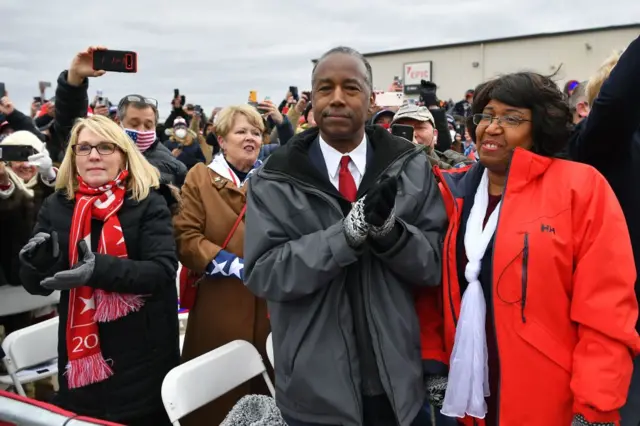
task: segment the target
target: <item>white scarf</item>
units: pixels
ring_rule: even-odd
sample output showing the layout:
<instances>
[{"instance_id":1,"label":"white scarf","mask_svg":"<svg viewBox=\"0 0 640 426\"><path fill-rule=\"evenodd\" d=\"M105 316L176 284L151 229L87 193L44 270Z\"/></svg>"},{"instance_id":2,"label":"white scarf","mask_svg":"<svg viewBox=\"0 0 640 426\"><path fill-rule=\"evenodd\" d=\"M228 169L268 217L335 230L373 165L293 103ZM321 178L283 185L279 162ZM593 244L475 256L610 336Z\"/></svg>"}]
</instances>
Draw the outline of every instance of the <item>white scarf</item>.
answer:
<instances>
[{"instance_id":1,"label":"white scarf","mask_svg":"<svg viewBox=\"0 0 640 426\"><path fill-rule=\"evenodd\" d=\"M441 413L447 416L461 418L469 415L483 420L487 412L485 397L489 396L488 352L486 338L486 304L479 278L482 260L488 245L496 230L501 202L495 207L483 231L483 223L487 212L489 197L489 184L487 170L485 169L480 184L477 189L464 236L464 242L468 263L465 270L465 277L469 285L463 295L460 317L457 324L454 345L450 361L450 369L445 397Z\"/></svg>"},{"instance_id":2,"label":"white scarf","mask_svg":"<svg viewBox=\"0 0 640 426\"><path fill-rule=\"evenodd\" d=\"M247 182L249 178L254 172L262 163L259 159L254 164L252 169L247 175L242 182L229 165L225 159L223 153L218 153L212 160L208 167L215 172L221 176L229 180L235 184L239 189Z\"/></svg>"}]
</instances>

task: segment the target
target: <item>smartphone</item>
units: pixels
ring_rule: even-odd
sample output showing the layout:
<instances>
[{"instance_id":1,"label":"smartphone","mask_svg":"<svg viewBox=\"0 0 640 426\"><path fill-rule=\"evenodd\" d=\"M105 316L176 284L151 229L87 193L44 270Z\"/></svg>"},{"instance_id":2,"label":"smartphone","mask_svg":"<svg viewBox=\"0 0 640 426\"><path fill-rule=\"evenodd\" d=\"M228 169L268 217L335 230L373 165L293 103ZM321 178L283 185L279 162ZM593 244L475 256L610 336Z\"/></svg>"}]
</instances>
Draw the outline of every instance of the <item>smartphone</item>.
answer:
<instances>
[{"instance_id":1,"label":"smartphone","mask_svg":"<svg viewBox=\"0 0 640 426\"><path fill-rule=\"evenodd\" d=\"M173 98L175 99L179 97L180 96L179 89L175 88L177 89L174 89L174 94Z\"/></svg>"},{"instance_id":2,"label":"smartphone","mask_svg":"<svg viewBox=\"0 0 640 426\"><path fill-rule=\"evenodd\" d=\"M202 115L202 107L199 105L195 105L194 109L195 111L198 115Z\"/></svg>"},{"instance_id":3,"label":"smartphone","mask_svg":"<svg viewBox=\"0 0 640 426\"><path fill-rule=\"evenodd\" d=\"M36 154L36 150L32 147L27 145L8 145L4 146L0 143L0 161L15 161L26 162L30 156Z\"/></svg>"},{"instance_id":4,"label":"smartphone","mask_svg":"<svg viewBox=\"0 0 640 426\"><path fill-rule=\"evenodd\" d=\"M108 98L101 96L97 97L96 106L107 106L108 104Z\"/></svg>"},{"instance_id":5,"label":"smartphone","mask_svg":"<svg viewBox=\"0 0 640 426\"><path fill-rule=\"evenodd\" d=\"M396 124L391 126L391 131L392 135L401 137L406 139L411 142L413 142L414 136L414 130L413 126Z\"/></svg>"},{"instance_id":6,"label":"smartphone","mask_svg":"<svg viewBox=\"0 0 640 426\"><path fill-rule=\"evenodd\" d=\"M102 70L111 72L132 73L137 73L137 53L132 51L100 50L93 51L93 70Z\"/></svg>"},{"instance_id":7,"label":"smartphone","mask_svg":"<svg viewBox=\"0 0 640 426\"><path fill-rule=\"evenodd\" d=\"M249 102L257 103L257 91L251 90L249 96Z\"/></svg>"},{"instance_id":8,"label":"smartphone","mask_svg":"<svg viewBox=\"0 0 640 426\"><path fill-rule=\"evenodd\" d=\"M40 103L40 105L43 101L41 96L35 96L34 95L33 100L36 103Z\"/></svg>"},{"instance_id":9,"label":"smartphone","mask_svg":"<svg viewBox=\"0 0 640 426\"><path fill-rule=\"evenodd\" d=\"M297 101L299 101L299 95L298 88L295 86L290 86L289 88L289 92L291 93L293 98Z\"/></svg>"},{"instance_id":10,"label":"smartphone","mask_svg":"<svg viewBox=\"0 0 640 426\"><path fill-rule=\"evenodd\" d=\"M5 83L0 83L0 98L1 98L6 96Z\"/></svg>"}]
</instances>

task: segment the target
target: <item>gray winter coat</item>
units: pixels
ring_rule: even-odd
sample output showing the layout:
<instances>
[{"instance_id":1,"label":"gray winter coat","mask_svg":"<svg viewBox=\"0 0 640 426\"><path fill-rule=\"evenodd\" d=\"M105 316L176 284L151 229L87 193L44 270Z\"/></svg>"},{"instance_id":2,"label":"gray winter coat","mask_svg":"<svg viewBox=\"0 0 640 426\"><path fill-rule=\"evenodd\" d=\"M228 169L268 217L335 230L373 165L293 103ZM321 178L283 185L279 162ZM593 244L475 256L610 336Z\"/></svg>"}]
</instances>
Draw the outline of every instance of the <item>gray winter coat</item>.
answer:
<instances>
[{"instance_id":1,"label":"gray winter coat","mask_svg":"<svg viewBox=\"0 0 640 426\"><path fill-rule=\"evenodd\" d=\"M343 235L342 222L351 205L329 181L317 140L318 131L304 132L274 153L249 182L245 235L245 284L257 295L267 299L273 333L277 404L285 416L304 422L353 426L362 424L361 376L353 328L353 316L345 286L359 286L365 302L366 316L381 381L401 426L409 426L425 403L420 347L420 332L414 306L413 290L420 287L439 285L441 277L441 244L447 219L440 193L423 152L418 152L414 145L378 127L367 129L370 151L365 174L359 188L358 197L362 196L385 175L399 175L399 189L396 201L396 213L403 232L395 245L382 254L368 244L358 250L351 249Z\"/></svg>"}]
</instances>

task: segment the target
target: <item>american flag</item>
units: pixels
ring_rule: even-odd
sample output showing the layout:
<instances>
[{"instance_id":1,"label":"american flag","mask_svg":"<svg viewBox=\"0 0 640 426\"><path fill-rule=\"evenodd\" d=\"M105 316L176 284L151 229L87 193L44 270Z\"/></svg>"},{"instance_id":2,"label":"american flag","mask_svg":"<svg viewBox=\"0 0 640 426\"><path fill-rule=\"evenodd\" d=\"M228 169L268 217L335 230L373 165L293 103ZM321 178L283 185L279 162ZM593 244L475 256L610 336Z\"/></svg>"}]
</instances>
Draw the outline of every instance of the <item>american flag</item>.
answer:
<instances>
[{"instance_id":1,"label":"american flag","mask_svg":"<svg viewBox=\"0 0 640 426\"><path fill-rule=\"evenodd\" d=\"M149 131L141 132L129 129L125 129L127 134L138 147L143 152L153 144L156 138L156 131Z\"/></svg>"}]
</instances>

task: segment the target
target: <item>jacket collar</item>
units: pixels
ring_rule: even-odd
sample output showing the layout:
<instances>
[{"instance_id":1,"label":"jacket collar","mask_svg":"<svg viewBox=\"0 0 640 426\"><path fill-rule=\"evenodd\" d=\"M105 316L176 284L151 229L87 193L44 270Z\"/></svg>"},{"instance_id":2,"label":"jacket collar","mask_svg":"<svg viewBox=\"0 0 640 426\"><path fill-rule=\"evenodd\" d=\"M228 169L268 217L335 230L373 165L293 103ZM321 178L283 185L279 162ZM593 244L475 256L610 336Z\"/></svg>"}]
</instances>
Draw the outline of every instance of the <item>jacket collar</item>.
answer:
<instances>
[{"instance_id":1,"label":"jacket collar","mask_svg":"<svg viewBox=\"0 0 640 426\"><path fill-rule=\"evenodd\" d=\"M262 177L270 172L274 172L286 175L337 197L342 197L331 183L326 172L326 164L323 171L318 165L319 161L310 155L310 149L319 136L319 128L311 128L297 135L285 145L274 152L257 173ZM377 126L365 127L366 136L372 152L367 155L367 167L358 191L359 197L366 193L378 180L384 171L402 155L414 150L414 145L404 139L392 136L387 130ZM322 152L318 149L311 151Z\"/></svg>"},{"instance_id":2,"label":"jacket collar","mask_svg":"<svg viewBox=\"0 0 640 426\"><path fill-rule=\"evenodd\" d=\"M516 148L512 157L508 170L507 184L510 192L518 192L529 183L545 173L554 160L553 158L541 156L530 151L520 148ZM443 170L437 169L436 174L440 179L449 189L455 198L462 198L475 193L485 168L480 162L468 167L460 169Z\"/></svg>"}]
</instances>

